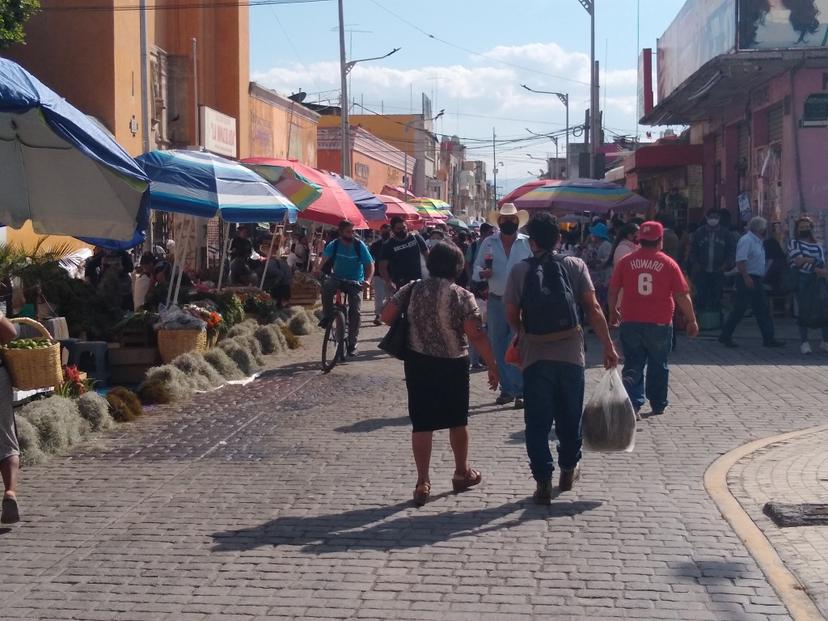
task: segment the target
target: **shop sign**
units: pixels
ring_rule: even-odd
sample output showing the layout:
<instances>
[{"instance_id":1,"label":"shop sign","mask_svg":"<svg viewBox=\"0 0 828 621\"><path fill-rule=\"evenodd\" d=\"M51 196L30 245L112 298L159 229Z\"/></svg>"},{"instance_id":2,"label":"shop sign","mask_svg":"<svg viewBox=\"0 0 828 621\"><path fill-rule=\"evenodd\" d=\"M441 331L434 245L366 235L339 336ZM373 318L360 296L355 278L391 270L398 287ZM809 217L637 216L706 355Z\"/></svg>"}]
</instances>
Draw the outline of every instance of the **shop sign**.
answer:
<instances>
[{"instance_id":1,"label":"shop sign","mask_svg":"<svg viewBox=\"0 0 828 621\"><path fill-rule=\"evenodd\" d=\"M237 123L236 119L205 106L200 106L200 112L202 145L206 150L216 154L232 158L237 157Z\"/></svg>"}]
</instances>

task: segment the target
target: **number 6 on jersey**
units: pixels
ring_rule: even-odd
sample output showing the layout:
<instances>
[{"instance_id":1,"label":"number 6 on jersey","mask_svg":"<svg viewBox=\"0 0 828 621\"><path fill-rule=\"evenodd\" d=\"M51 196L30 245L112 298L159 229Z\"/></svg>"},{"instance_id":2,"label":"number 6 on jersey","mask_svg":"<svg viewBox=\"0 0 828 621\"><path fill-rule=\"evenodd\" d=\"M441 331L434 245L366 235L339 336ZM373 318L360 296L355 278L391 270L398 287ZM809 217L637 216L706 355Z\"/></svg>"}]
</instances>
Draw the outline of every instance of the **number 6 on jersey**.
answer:
<instances>
[{"instance_id":1,"label":"number 6 on jersey","mask_svg":"<svg viewBox=\"0 0 828 621\"><path fill-rule=\"evenodd\" d=\"M650 273L640 273L638 277L638 291L639 295L644 296L649 296L653 294L653 275Z\"/></svg>"}]
</instances>

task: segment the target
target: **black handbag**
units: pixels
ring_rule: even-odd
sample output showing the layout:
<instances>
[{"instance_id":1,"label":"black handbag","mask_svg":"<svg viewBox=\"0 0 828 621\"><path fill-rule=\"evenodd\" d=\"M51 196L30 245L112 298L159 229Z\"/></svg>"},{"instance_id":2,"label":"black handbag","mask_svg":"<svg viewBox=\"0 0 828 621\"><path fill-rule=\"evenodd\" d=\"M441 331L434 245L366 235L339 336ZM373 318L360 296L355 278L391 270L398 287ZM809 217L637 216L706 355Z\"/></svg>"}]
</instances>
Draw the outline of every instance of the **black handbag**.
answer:
<instances>
[{"instance_id":1,"label":"black handbag","mask_svg":"<svg viewBox=\"0 0 828 621\"><path fill-rule=\"evenodd\" d=\"M413 290L413 284L409 293L407 303L402 307L398 316L390 326L388 331L378 345L379 349L400 360L405 360L408 349L408 339L409 325L407 315L408 308Z\"/></svg>"}]
</instances>

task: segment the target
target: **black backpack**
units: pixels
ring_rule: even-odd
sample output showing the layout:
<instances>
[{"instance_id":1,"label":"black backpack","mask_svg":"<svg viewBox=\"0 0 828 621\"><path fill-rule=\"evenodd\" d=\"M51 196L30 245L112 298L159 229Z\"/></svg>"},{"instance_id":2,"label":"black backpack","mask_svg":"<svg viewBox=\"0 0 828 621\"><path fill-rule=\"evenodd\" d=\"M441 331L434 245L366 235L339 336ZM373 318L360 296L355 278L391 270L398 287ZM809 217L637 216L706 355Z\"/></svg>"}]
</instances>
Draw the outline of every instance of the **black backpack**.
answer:
<instances>
[{"instance_id":1,"label":"black backpack","mask_svg":"<svg viewBox=\"0 0 828 621\"><path fill-rule=\"evenodd\" d=\"M568 331L580 326L577 304L569 276L564 265L564 259L559 255L544 254L541 258L532 258L525 260L529 267L524 284L521 302L522 318L526 334L541 336Z\"/></svg>"}]
</instances>

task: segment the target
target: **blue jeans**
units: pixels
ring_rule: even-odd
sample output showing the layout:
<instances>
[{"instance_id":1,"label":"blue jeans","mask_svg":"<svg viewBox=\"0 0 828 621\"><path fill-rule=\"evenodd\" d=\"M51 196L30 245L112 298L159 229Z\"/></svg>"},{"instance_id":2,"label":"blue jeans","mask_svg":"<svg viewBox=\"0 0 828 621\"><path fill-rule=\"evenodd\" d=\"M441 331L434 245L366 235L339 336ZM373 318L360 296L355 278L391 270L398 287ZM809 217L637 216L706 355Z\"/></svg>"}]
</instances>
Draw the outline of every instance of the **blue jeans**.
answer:
<instances>
[{"instance_id":1,"label":"blue jeans","mask_svg":"<svg viewBox=\"0 0 828 621\"><path fill-rule=\"evenodd\" d=\"M382 313L387 300L387 289L385 281L380 277L374 277L372 280L372 284L374 300L374 310L375 316L379 317Z\"/></svg>"},{"instance_id":2,"label":"blue jeans","mask_svg":"<svg viewBox=\"0 0 828 621\"><path fill-rule=\"evenodd\" d=\"M668 357L671 350L673 329L671 325L662 325L630 322L621 324L620 335L624 358L623 381L629 397L637 411L645 404L645 395L653 410L657 412L665 409L668 404L668 386L669 378ZM646 389L645 386L645 366L646 368Z\"/></svg>"},{"instance_id":3,"label":"blue jeans","mask_svg":"<svg viewBox=\"0 0 828 621\"><path fill-rule=\"evenodd\" d=\"M549 437L553 423L558 441L558 464L560 468L566 470L575 468L581 459L581 422L584 402L585 372L583 367L568 363L552 361L539 361L523 371L525 387L525 432L526 446L534 479L539 482L549 481L555 468L549 442Z\"/></svg>"},{"instance_id":4,"label":"blue jeans","mask_svg":"<svg viewBox=\"0 0 828 621\"><path fill-rule=\"evenodd\" d=\"M765 344L774 341L774 325L770 314L767 294L763 286L763 279L758 276L751 276L754 286L750 290L744 283L743 278L736 276L736 295L734 307L727 319L720 335L720 340L727 341L731 339L735 329L749 307L751 306Z\"/></svg>"},{"instance_id":5,"label":"blue jeans","mask_svg":"<svg viewBox=\"0 0 828 621\"><path fill-rule=\"evenodd\" d=\"M502 299L490 295L488 301L488 333L499 372L501 381L501 392L512 397L523 397L524 392L522 375L520 369L505 362L505 354L514 336L506 320L505 305Z\"/></svg>"}]
</instances>

